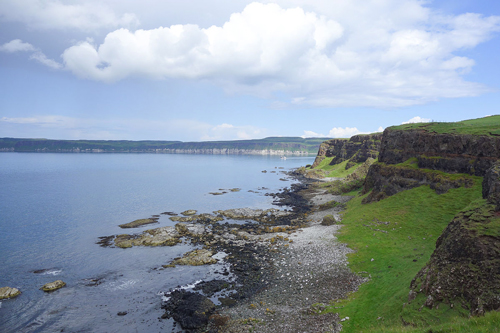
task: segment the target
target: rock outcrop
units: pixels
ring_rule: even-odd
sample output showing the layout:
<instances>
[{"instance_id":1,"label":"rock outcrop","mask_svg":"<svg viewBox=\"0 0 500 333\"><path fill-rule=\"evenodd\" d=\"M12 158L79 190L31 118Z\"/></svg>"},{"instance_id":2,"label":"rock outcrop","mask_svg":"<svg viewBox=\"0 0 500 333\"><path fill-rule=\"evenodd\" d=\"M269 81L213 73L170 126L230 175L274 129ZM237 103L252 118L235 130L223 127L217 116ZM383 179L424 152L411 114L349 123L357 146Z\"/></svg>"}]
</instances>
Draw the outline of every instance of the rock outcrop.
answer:
<instances>
[{"instance_id":1,"label":"rock outcrop","mask_svg":"<svg viewBox=\"0 0 500 333\"><path fill-rule=\"evenodd\" d=\"M214 254L212 251L204 249L198 249L200 250L195 250L185 253L182 258L175 259L172 263L174 265L186 265L195 266L208 265L217 263L216 259L212 257Z\"/></svg>"},{"instance_id":2,"label":"rock outcrop","mask_svg":"<svg viewBox=\"0 0 500 333\"><path fill-rule=\"evenodd\" d=\"M370 192L367 197L363 199L363 203L368 203L381 200L385 198L396 194L402 191L424 185L428 185L439 194L445 193L452 188L458 188L462 186L469 187L473 186L475 181L468 175L452 177L440 172L426 169L421 169L405 166L387 165L383 163L376 163L371 165L365 180L362 193L365 194Z\"/></svg>"},{"instance_id":3,"label":"rock outcrop","mask_svg":"<svg viewBox=\"0 0 500 333\"><path fill-rule=\"evenodd\" d=\"M201 328L207 324L210 316L215 311L215 304L208 298L200 294L183 290L175 290L169 294L170 298L161 306L166 312L163 318L172 318L181 325L182 328L186 330L192 330Z\"/></svg>"},{"instance_id":4,"label":"rock outcrop","mask_svg":"<svg viewBox=\"0 0 500 333\"><path fill-rule=\"evenodd\" d=\"M453 219L436 242L436 249L427 264L416 276L411 283L409 301L414 301L419 294L424 294L426 301L421 305L432 308L443 302L451 306L459 305L470 311L470 315L481 315L488 311L500 310L500 198L499 194L500 184L500 178L499 173L500 165L497 161L486 173L483 183L483 199L475 201Z\"/></svg>"},{"instance_id":5,"label":"rock outcrop","mask_svg":"<svg viewBox=\"0 0 500 333\"><path fill-rule=\"evenodd\" d=\"M377 159L382 135L380 132L375 134L363 135L356 135L348 139L334 139L326 141L321 144L316 158L311 168L317 167L324 158L329 157L334 157L330 164L333 165L340 163L347 160L352 163L363 163L369 158Z\"/></svg>"},{"instance_id":6,"label":"rock outcrop","mask_svg":"<svg viewBox=\"0 0 500 333\"><path fill-rule=\"evenodd\" d=\"M40 289L46 292L49 292L54 291L63 287L66 286L66 283L61 280L56 280L56 281L48 283L41 287Z\"/></svg>"},{"instance_id":7,"label":"rock outcrop","mask_svg":"<svg viewBox=\"0 0 500 333\"><path fill-rule=\"evenodd\" d=\"M16 288L7 287L3 287L1 288L0 289L0 299L7 299L16 297L22 293Z\"/></svg>"},{"instance_id":8,"label":"rock outcrop","mask_svg":"<svg viewBox=\"0 0 500 333\"><path fill-rule=\"evenodd\" d=\"M484 176L486 172L500 157L500 137L483 135L449 134L440 134L417 129L411 130L404 130L387 128L383 134L380 149L379 161L388 164L396 164L401 163L411 158L417 158L419 168L433 169L453 173L465 173L478 176Z\"/></svg>"}]
</instances>

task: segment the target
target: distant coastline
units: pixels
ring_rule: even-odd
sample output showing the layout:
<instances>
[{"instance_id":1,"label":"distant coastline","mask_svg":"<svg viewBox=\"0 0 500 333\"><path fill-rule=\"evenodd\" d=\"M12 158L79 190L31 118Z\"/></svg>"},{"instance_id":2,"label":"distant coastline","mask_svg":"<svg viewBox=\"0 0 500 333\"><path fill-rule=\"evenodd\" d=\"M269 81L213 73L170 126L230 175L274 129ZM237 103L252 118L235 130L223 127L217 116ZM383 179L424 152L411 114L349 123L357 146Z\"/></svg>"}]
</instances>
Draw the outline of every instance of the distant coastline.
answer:
<instances>
[{"instance_id":1,"label":"distant coastline","mask_svg":"<svg viewBox=\"0 0 500 333\"><path fill-rule=\"evenodd\" d=\"M315 155L325 138L276 137L263 138L265 139L247 140L191 142L169 141L135 141L113 140L59 140L37 139L0 138L0 152L30 152L71 153L157 153L180 154L201 154L224 155L265 155L300 156Z\"/></svg>"}]
</instances>

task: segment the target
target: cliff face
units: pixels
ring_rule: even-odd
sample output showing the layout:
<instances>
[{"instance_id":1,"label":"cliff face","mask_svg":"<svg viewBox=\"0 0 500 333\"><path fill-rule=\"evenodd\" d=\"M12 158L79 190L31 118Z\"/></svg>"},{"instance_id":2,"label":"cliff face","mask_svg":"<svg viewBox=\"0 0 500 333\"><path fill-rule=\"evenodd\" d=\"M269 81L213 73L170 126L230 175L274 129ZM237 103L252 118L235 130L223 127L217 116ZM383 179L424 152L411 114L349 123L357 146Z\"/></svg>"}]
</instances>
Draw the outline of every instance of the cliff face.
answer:
<instances>
[{"instance_id":1,"label":"cliff face","mask_svg":"<svg viewBox=\"0 0 500 333\"><path fill-rule=\"evenodd\" d=\"M381 132L376 134L362 135L357 135L352 137L348 140L344 139L334 139L323 142L320 146L316 159L312 166L313 168L319 165L320 162L326 157L334 157L330 164L333 165L340 163L347 160L352 163L363 163L369 158L377 159L380 146L380 141L382 137Z\"/></svg>"},{"instance_id":2,"label":"cliff face","mask_svg":"<svg viewBox=\"0 0 500 333\"><path fill-rule=\"evenodd\" d=\"M443 302L451 306L458 305L469 310L472 315L482 315L487 311L500 310L500 195L500 162L488 170L483 182L483 193L484 199L474 202L454 218L436 242L436 249L427 264L416 276L411 283L409 298L409 302L414 301L419 294L425 294L425 301L422 305L432 308Z\"/></svg>"},{"instance_id":3,"label":"cliff face","mask_svg":"<svg viewBox=\"0 0 500 333\"><path fill-rule=\"evenodd\" d=\"M429 185L439 193L444 193L450 188L470 185L468 181L455 177L450 177L442 172L452 174L459 173L480 176L484 176L489 168L500 158L500 137L493 136L479 135L440 134L421 130L395 130L388 128L384 132L381 142L379 158L379 163L372 166L369 171L363 189L363 193L371 192L369 196L364 199L364 203L381 200L385 197L396 194L401 191L423 185ZM415 162L408 164L409 160ZM406 166L399 164L405 162Z\"/></svg>"},{"instance_id":4,"label":"cliff face","mask_svg":"<svg viewBox=\"0 0 500 333\"><path fill-rule=\"evenodd\" d=\"M440 134L419 130L393 130L389 128L384 131L380 149L379 161L388 164L396 164L401 163L411 158L417 158L419 168L424 168L444 171L454 173L465 173L479 176L483 176L496 160L500 158L500 137L496 136L476 135Z\"/></svg>"}]
</instances>

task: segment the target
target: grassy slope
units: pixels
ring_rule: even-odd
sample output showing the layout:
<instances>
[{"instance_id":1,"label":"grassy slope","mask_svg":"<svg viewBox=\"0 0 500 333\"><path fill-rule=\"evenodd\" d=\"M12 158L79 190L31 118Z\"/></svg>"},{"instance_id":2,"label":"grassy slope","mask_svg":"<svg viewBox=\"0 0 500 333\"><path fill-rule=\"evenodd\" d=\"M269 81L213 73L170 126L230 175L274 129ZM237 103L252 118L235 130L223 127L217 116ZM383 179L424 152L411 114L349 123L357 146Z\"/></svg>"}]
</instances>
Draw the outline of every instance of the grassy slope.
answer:
<instances>
[{"instance_id":1,"label":"grassy slope","mask_svg":"<svg viewBox=\"0 0 500 333\"><path fill-rule=\"evenodd\" d=\"M325 171L325 176L328 177L345 177L348 175L353 173L362 163L359 163L352 167L346 170L345 167L348 162L349 161L345 161L335 165L329 165L329 164L333 159L333 157L327 157L321 161L319 165L314 169L318 170L322 170Z\"/></svg>"},{"instance_id":2,"label":"grassy slope","mask_svg":"<svg viewBox=\"0 0 500 333\"><path fill-rule=\"evenodd\" d=\"M475 187L452 189L447 193L438 195L426 185L402 192L378 202L364 205L361 204L362 197L358 197L350 201L342 222L344 226L338 236L340 241L346 243L357 252L349 255L350 267L354 272L368 272L358 274L372 278L347 300L341 301L328 311L340 312L341 318L347 316L351 319L344 322L344 332L373 332L386 331L390 332L409 331L421 332L424 328L404 328L400 317L403 310L403 304L407 302L410 282L416 274L425 264L434 250L436 240L456 213L464 208L472 201L481 197L481 177L472 177L475 181ZM449 326L454 318L459 318L464 314L459 310L442 307L437 311L428 311L405 313L405 317L415 315L428 325L438 325L444 322ZM374 221L391 222L387 225ZM383 230L388 232L374 231L373 229ZM463 325L472 325L472 322L467 322Z\"/></svg>"},{"instance_id":3,"label":"grassy slope","mask_svg":"<svg viewBox=\"0 0 500 333\"><path fill-rule=\"evenodd\" d=\"M422 129L430 132L441 133L465 134L480 135L500 135L500 115L496 115L482 118L469 120L458 122L452 122L448 123L444 122L422 123L410 124L390 127L391 130Z\"/></svg>"}]
</instances>

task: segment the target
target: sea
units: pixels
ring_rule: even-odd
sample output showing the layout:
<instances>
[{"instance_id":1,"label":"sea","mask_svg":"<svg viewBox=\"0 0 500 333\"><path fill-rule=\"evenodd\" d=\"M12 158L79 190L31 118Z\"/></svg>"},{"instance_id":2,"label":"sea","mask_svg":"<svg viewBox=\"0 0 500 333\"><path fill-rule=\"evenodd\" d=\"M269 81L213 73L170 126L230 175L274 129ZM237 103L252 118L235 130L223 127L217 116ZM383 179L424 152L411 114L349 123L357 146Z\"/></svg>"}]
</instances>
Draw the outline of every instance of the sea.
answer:
<instances>
[{"instance_id":1,"label":"sea","mask_svg":"<svg viewBox=\"0 0 500 333\"><path fill-rule=\"evenodd\" d=\"M17 298L0 300L0 332L182 332L172 319L162 319L161 301L164 292L180 286L188 288L198 281L218 278L217 265L199 266L179 266L167 269L160 267L194 248L191 244L181 244L171 247L135 247L127 249L103 247L96 244L100 237L128 233L139 233L147 229L176 224L161 212L181 212L192 208L203 214L225 209L246 207L266 209L273 207L273 198L265 193L275 193L291 185L294 181L284 172L313 162L314 157L287 157L260 155L211 155L124 153L0 153L0 287L16 287L23 293ZM117 225L160 214L159 223L135 229L121 229ZM61 279L68 284L64 288L48 293L39 290L43 285ZM211 192L228 192L222 195L212 195ZM241 189L233 192L228 189Z\"/></svg>"}]
</instances>

